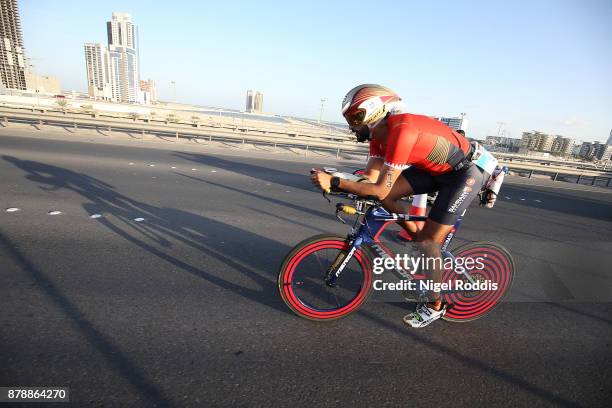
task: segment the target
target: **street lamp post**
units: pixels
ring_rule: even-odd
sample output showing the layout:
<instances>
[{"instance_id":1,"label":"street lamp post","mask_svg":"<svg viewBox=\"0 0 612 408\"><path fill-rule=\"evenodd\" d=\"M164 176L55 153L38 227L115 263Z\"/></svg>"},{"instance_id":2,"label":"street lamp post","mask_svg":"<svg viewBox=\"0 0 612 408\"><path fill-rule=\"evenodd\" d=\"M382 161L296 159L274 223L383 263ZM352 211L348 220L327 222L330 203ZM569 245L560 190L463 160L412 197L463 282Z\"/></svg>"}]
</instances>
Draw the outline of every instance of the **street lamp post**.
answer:
<instances>
[{"instance_id":1,"label":"street lamp post","mask_svg":"<svg viewBox=\"0 0 612 408\"><path fill-rule=\"evenodd\" d=\"M176 82L174 81L172 81L170 82L173 88L173 102L177 103L176 102Z\"/></svg>"},{"instance_id":2,"label":"street lamp post","mask_svg":"<svg viewBox=\"0 0 612 408\"><path fill-rule=\"evenodd\" d=\"M327 100L323 98L319 101L321 101L321 106L320 110L319 123L323 122L322 121L322 117L324 108L324 104L326 101Z\"/></svg>"}]
</instances>

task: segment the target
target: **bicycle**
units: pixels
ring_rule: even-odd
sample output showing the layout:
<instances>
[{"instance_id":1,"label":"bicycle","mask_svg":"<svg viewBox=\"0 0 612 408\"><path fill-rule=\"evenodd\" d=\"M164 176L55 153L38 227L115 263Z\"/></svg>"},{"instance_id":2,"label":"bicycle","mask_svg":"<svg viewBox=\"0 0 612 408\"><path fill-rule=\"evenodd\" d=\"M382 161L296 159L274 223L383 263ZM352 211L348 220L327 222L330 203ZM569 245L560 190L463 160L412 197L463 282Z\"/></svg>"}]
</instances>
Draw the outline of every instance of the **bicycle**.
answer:
<instances>
[{"instance_id":1,"label":"bicycle","mask_svg":"<svg viewBox=\"0 0 612 408\"><path fill-rule=\"evenodd\" d=\"M395 254L381 240L381 235L385 229L401 220L412 221L425 221L428 217L387 212L375 197L361 198L353 194L340 193L333 196L352 200L352 205L337 203L335 215L341 222L346 223L339 213L356 216L353 225L346 237L335 235L321 234L306 239L299 243L287 254L280 267L277 283L280 295L284 303L298 316L314 321L328 321L346 317L364 305L372 293L374 277L373 268L375 258L394 258ZM515 269L513 259L507 250L497 243L488 241L467 243L455 249L453 254L448 249L460 226L466 211L462 212L441 246L442 259L456 266L460 260L481 258L480 268L445 268L441 280L452 288L441 292L443 301L447 304L447 313L441 318L453 322L468 322L482 317L489 313L503 300L513 281ZM398 279L417 282L426 278L423 274L411 273L395 265L391 270ZM473 290L475 284L482 286L482 282L496 283L497 290ZM468 290L453 289L465 286L472 288ZM331 202L324 191L323 196Z\"/></svg>"}]
</instances>

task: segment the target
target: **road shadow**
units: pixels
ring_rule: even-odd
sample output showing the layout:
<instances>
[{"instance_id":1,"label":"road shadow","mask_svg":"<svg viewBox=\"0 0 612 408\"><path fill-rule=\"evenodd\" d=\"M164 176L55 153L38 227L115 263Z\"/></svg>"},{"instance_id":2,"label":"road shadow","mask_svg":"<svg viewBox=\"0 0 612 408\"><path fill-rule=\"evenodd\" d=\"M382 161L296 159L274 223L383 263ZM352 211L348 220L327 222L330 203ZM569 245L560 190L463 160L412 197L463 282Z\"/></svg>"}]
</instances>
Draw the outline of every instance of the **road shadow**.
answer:
<instances>
[{"instance_id":1,"label":"road shadow","mask_svg":"<svg viewBox=\"0 0 612 408\"><path fill-rule=\"evenodd\" d=\"M274 284L276 271L271 269L268 262L271 254L279 254L280 259L289 250L286 246L263 236L196 214L175 208L159 207L133 199L116 191L112 185L84 174L59 167L34 161L23 160L9 156L1 156L5 160L26 172L26 179L40 184L40 188L53 191L61 189L73 191L86 200L82 206L89 214L100 213L105 215L97 220L107 228L131 243L178 268L249 299L283 312L288 311L280 305ZM220 263L239 272L257 285L261 289L251 289L228 280L207 269L201 265L211 261ZM201 262L195 265L173 255L171 251L174 242L182 244L201 252L205 257ZM248 248L244 248L244 241L254 243ZM134 222L135 217L144 218L144 222ZM259 256L265 252L267 257Z\"/></svg>"},{"instance_id":2,"label":"road shadow","mask_svg":"<svg viewBox=\"0 0 612 408\"><path fill-rule=\"evenodd\" d=\"M216 156L188 152L174 151L173 155L182 159L213 167L223 168L225 170L231 172L284 186L307 191L312 191L312 186L307 174L299 174L285 171L274 168L247 163L245 161L229 160Z\"/></svg>"}]
</instances>

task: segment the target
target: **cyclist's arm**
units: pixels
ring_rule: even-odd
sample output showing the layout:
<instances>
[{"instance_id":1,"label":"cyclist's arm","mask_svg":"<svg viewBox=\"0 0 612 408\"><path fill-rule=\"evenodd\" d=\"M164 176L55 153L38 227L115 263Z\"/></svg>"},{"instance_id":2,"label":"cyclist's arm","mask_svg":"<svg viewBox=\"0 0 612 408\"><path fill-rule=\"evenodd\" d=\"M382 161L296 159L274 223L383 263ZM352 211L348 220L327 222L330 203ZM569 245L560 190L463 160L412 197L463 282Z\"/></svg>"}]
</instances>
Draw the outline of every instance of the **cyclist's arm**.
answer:
<instances>
[{"instance_id":1,"label":"cyclist's arm","mask_svg":"<svg viewBox=\"0 0 612 408\"><path fill-rule=\"evenodd\" d=\"M373 183L377 182L383 166L384 160L381 158L375 157L377 158L370 158L365 169L363 176L369 181Z\"/></svg>"},{"instance_id":2,"label":"cyclist's arm","mask_svg":"<svg viewBox=\"0 0 612 408\"><path fill-rule=\"evenodd\" d=\"M374 183L366 183L352 182L344 179L340 179L339 189L346 192L355 194L361 197L375 196L381 200L385 199L391 190L396 180L401 174L402 170L384 165L379 173L377 181Z\"/></svg>"}]
</instances>

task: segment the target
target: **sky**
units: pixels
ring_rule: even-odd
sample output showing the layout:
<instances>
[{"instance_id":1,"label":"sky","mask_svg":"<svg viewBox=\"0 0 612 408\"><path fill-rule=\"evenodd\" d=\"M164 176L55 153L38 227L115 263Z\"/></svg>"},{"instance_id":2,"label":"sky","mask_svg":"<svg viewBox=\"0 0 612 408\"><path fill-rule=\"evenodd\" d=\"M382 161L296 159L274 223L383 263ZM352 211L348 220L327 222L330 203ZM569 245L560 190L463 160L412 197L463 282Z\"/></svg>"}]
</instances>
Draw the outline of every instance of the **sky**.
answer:
<instances>
[{"instance_id":1,"label":"sky","mask_svg":"<svg viewBox=\"0 0 612 408\"><path fill-rule=\"evenodd\" d=\"M87 91L83 43L106 42L106 23L114 12L129 12L139 29L141 77L155 79L159 99L244 110L246 89L257 89L264 93L264 110L275 114L318 118L323 103L323 120L341 121L340 104L347 91L360 83L379 83L396 91L405 100L409 113L455 116L465 113L469 122L468 135L478 138L501 133L517 138L525 131L538 130L586 141L606 141L612 128L612 0L396 1L291 1L127 1L19 0L26 54L38 73L59 77L63 89Z\"/></svg>"}]
</instances>

